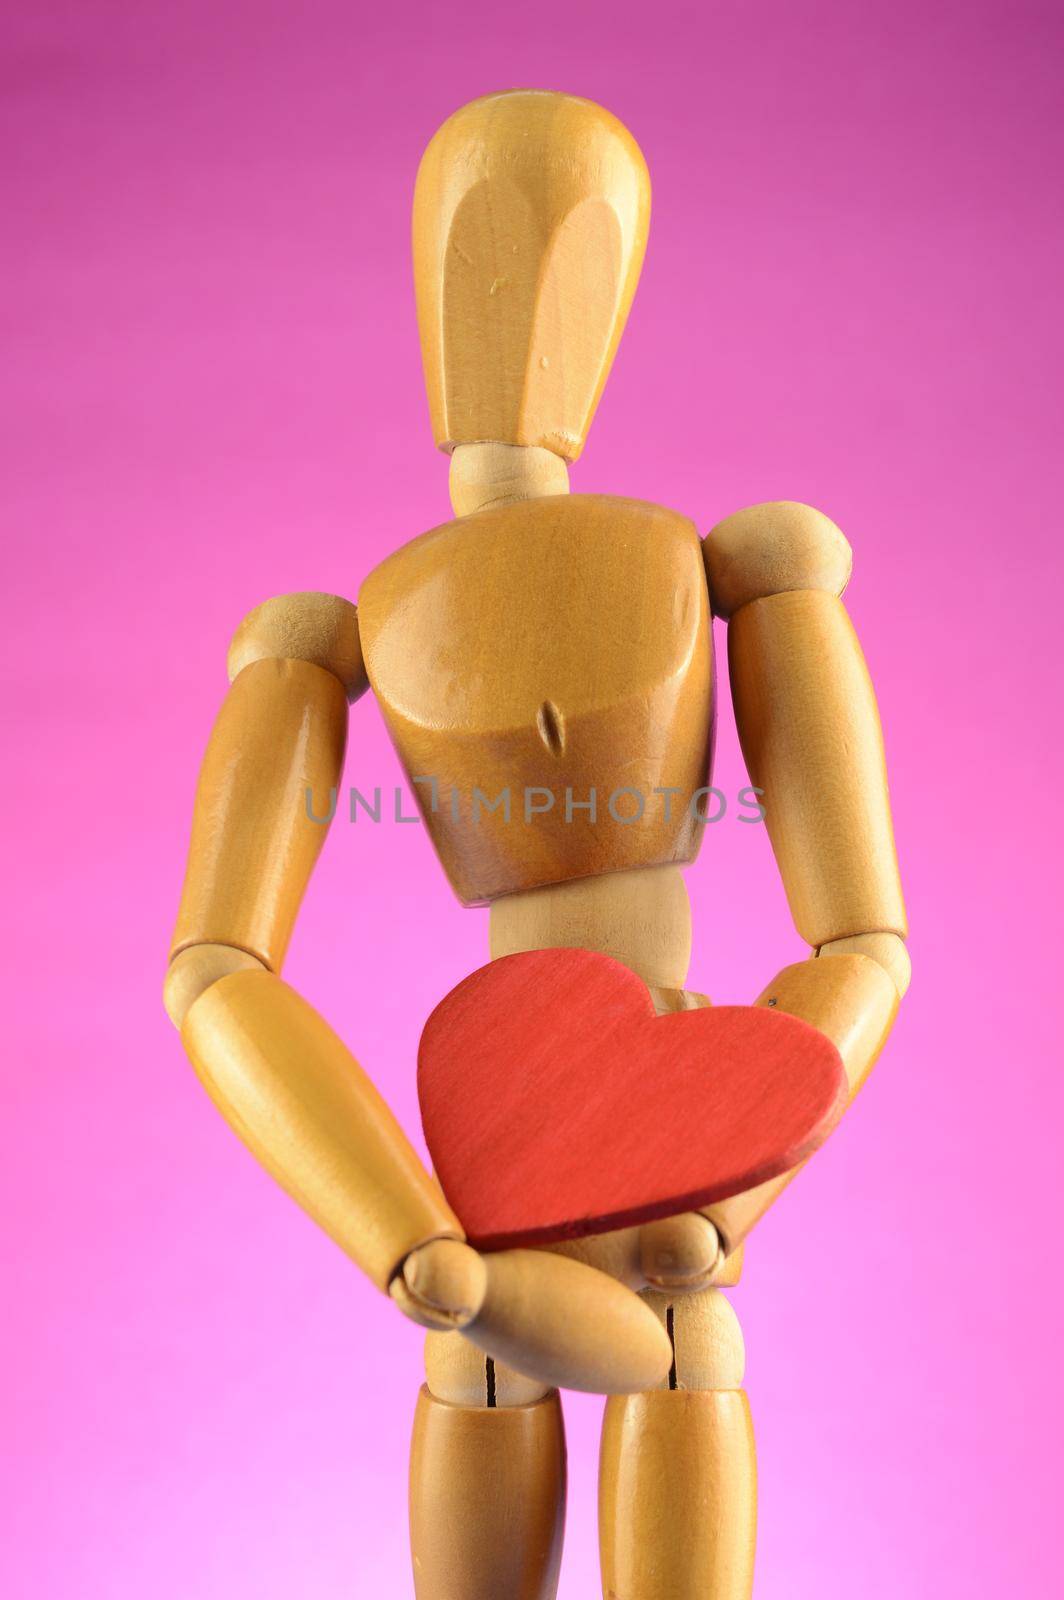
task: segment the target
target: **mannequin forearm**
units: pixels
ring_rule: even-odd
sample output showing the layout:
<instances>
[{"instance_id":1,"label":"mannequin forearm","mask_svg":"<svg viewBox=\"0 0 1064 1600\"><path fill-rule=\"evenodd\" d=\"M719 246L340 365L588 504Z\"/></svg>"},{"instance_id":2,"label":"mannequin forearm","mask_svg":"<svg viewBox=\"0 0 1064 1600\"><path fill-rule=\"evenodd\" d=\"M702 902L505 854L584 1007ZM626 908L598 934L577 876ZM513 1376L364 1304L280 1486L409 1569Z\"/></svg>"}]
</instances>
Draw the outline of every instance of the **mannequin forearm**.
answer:
<instances>
[{"instance_id":1,"label":"mannequin forearm","mask_svg":"<svg viewBox=\"0 0 1064 1600\"><path fill-rule=\"evenodd\" d=\"M757 1005L772 1006L804 1020L824 1033L838 1048L849 1082L851 1102L870 1072L893 1025L900 999L896 986L881 964L865 955L845 954L815 957L783 969L758 998ZM705 1209L703 1214L716 1225L730 1255L801 1168Z\"/></svg>"},{"instance_id":2,"label":"mannequin forearm","mask_svg":"<svg viewBox=\"0 0 1064 1600\"><path fill-rule=\"evenodd\" d=\"M319 1015L286 984L268 972L240 972L215 982L192 1006L182 1026L182 1040L201 1080L228 1122L269 1172L384 1292L409 1251L436 1236L464 1237L459 1223L411 1147L397 1122L362 1069Z\"/></svg>"}]
</instances>

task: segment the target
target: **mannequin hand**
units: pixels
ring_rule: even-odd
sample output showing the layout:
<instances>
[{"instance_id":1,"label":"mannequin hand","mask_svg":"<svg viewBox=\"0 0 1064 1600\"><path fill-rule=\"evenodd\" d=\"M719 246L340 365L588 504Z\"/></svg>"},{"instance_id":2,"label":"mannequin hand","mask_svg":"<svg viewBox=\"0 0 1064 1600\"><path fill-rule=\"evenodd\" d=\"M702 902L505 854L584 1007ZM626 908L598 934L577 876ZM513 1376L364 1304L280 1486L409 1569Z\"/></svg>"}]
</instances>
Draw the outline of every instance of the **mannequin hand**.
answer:
<instances>
[{"instance_id":1,"label":"mannequin hand","mask_svg":"<svg viewBox=\"0 0 1064 1600\"><path fill-rule=\"evenodd\" d=\"M636 1291L647 1288L676 1292L691 1292L707 1288L719 1277L726 1260L722 1242L713 1224L701 1213L687 1212L667 1218L573 1241L551 1244L550 1250L603 1272Z\"/></svg>"},{"instance_id":2,"label":"mannequin hand","mask_svg":"<svg viewBox=\"0 0 1064 1600\"><path fill-rule=\"evenodd\" d=\"M639 1230L639 1263L644 1285L655 1289L696 1291L708 1287L723 1267L725 1258L722 1242L712 1222L698 1212L688 1212L642 1225Z\"/></svg>"},{"instance_id":3,"label":"mannequin hand","mask_svg":"<svg viewBox=\"0 0 1064 1600\"><path fill-rule=\"evenodd\" d=\"M656 1387L668 1373L673 1356L669 1339L654 1313L625 1285L583 1263L543 1250L509 1250L480 1255L463 1241L436 1238L409 1254L391 1284L391 1296L407 1316L427 1327L458 1330L490 1356L545 1384L604 1393L631 1393Z\"/></svg>"}]
</instances>

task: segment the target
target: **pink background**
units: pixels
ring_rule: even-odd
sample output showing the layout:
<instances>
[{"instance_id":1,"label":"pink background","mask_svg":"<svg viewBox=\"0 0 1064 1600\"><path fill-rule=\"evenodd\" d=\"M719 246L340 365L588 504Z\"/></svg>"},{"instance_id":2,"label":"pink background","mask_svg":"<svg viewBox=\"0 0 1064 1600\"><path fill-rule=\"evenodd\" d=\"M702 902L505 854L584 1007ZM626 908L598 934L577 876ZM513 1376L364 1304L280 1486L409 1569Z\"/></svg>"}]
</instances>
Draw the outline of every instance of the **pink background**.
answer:
<instances>
[{"instance_id":1,"label":"pink background","mask_svg":"<svg viewBox=\"0 0 1064 1600\"><path fill-rule=\"evenodd\" d=\"M36 1600L261 1600L409 1594L404 1460L420 1366L420 1339L255 1167L205 1101L158 1001L197 763L223 688L226 640L244 611L266 595L306 587L349 594L389 550L447 516L446 465L428 435L410 284L408 217L416 160L435 126L465 99L514 84L561 88L601 100L627 122L646 151L656 191L650 250L632 321L574 487L662 500L708 526L738 505L780 496L812 501L841 522L857 550L851 605L881 695L913 932L915 982L890 1047L853 1118L757 1234L739 1292L763 1482L758 1597L1049 1596L1059 1590L1060 1204L1057 791L1059 787L1059 482L1049 476L1060 433L1060 10L1032 3L463 6L51 2L7 9L4 126L12 267L3 301L6 330L5 884L5 1376L4 1593ZM287 971L348 1039L413 1132L415 1039L431 1004L485 956L485 916L454 905L419 828L336 827ZM748 999L798 951L763 833L725 821L688 875L698 914L692 984L724 1000ZM568 1402L572 1489L562 1597L595 1593L594 1465L599 1402ZM370 698L354 712L348 782L394 784L397 768ZM717 779L730 793L743 781L726 706Z\"/></svg>"}]
</instances>

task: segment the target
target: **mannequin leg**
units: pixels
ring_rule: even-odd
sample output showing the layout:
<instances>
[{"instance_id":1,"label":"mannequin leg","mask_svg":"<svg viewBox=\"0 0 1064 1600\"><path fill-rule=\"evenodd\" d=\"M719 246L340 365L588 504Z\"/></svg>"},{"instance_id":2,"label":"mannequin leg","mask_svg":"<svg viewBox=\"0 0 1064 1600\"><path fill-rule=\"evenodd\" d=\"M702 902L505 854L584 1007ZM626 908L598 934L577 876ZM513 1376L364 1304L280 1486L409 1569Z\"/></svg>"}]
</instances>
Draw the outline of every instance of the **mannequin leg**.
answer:
<instances>
[{"instance_id":1,"label":"mannequin leg","mask_svg":"<svg viewBox=\"0 0 1064 1600\"><path fill-rule=\"evenodd\" d=\"M600 1463L600 1542L603 1593L607 1600L748 1600L752 1593L756 1521L756 1467L749 1403L742 1388L744 1352L738 1321L726 1297L716 1288L693 1294L649 1294L645 1296L671 1332L675 1356L673 1370L662 1389L639 1395L610 1397L605 1410Z\"/></svg>"},{"instance_id":2,"label":"mannequin leg","mask_svg":"<svg viewBox=\"0 0 1064 1600\"><path fill-rule=\"evenodd\" d=\"M416 1600L554 1600L557 1589L564 1525L566 1466L564 1433L558 1394L492 1361L457 1333L429 1333L426 1343L426 1384L420 1391L414 1423L410 1480L410 1524Z\"/></svg>"}]
</instances>

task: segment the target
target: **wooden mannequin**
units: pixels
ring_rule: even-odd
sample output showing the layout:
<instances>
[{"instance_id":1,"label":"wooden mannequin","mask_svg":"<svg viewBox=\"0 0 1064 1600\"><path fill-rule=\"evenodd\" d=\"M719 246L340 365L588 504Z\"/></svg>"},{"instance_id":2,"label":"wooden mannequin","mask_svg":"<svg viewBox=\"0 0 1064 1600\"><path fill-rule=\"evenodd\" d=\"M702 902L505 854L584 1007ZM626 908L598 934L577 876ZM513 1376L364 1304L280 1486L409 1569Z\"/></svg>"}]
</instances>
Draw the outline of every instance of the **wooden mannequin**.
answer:
<instances>
[{"instance_id":1,"label":"wooden mannequin","mask_svg":"<svg viewBox=\"0 0 1064 1600\"><path fill-rule=\"evenodd\" d=\"M231 685L204 760L165 1002L210 1096L261 1161L407 1316L427 1327L426 1382L417 1405L411 1469L411 1533L419 1600L542 1600L556 1593L564 1511L565 1456L558 1385L607 1392L599 1503L604 1594L631 1600L741 1600L752 1592L756 1471L738 1320L720 1286L737 1282L744 1238L793 1173L705 1209L546 1249L478 1253L363 1071L321 1018L279 976L298 906L327 830L306 815L304 792L325 793L339 780L349 704L371 685L407 771L459 796L456 807L419 802L439 857L462 903L490 905L490 956L575 945L617 958L645 980L661 1013L710 1004L687 989L690 912L680 867L696 856L701 831L684 803L618 827L556 810L523 827L492 810L470 825L469 796L522 788L691 793L708 782L714 693L710 613L729 618L729 669L742 745L796 923L811 957L778 973L756 1002L808 1021L836 1044L855 1093L882 1048L910 976L878 717L860 649L839 598L850 575L850 547L827 517L796 503L757 506L725 519L702 541L685 517L644 502L568 494L568 464L578 458L630 309L650 218L647 168L630 134L602 108L568 96L522 91L480 99L454 114L431 141L417 178L413 239L419 323L435 442L449 455L454 520L401 548L364 580L358 604L314 593L266 601L240 625L228 656Z\"/></svg>"}]
</instances>

